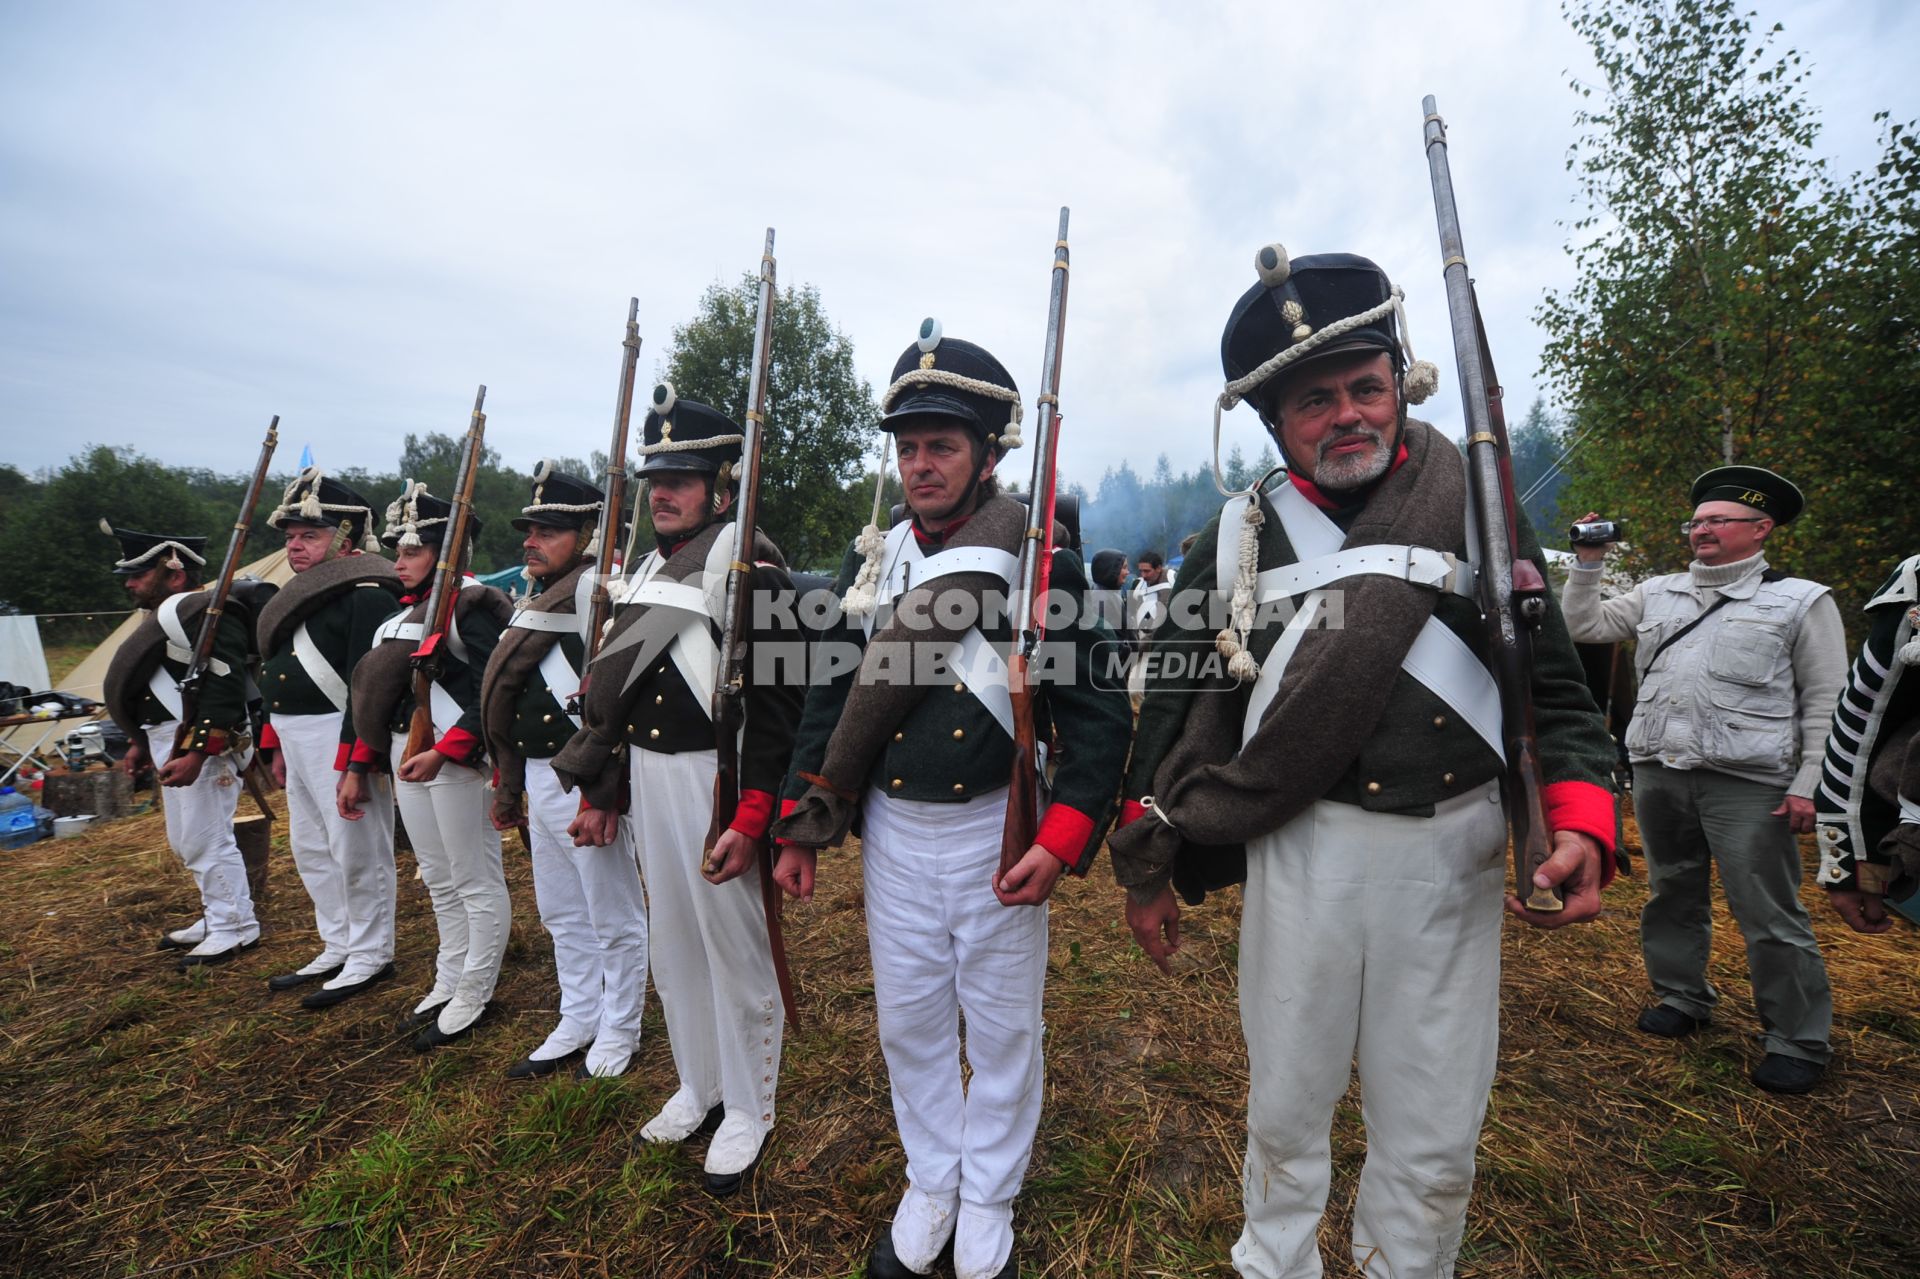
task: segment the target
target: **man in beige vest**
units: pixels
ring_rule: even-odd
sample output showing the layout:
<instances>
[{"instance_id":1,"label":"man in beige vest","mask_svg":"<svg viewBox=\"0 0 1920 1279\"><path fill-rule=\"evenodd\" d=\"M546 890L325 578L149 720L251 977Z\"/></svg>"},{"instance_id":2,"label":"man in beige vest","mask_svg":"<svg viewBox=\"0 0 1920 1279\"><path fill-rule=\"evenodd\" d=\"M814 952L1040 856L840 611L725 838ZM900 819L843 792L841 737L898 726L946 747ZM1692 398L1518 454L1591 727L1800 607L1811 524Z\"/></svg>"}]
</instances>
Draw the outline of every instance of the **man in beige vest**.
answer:
<instances>
[{"instance_id":1,"label":"man in beige vest","mask_svg":"<svg viewBox=\"0 0 1920 1279\"><path fill-rule=\"evenodd\" d=\"M1650 896L1641 916L1642 952L1658 1002L1641 1013L1637 1025L1644 1033L1678 1039L1706 1025L1718 994L1708 980L1711 866L1717 863L1730 908L1744 935L1765 1054L1751 1078L1758 1087L1775 1093L1805 1093L1818 1084L1830 1055L1831 992L1808 916L1798 897L1802 868L1795 836L1814 831L1814 802L1826 732L1846 671L1845 637L1838 611L1826 587L1770 569L1762 550L1770 533L1799 514L1805 502L1796 486L1762 467L1726 466L1703 473L1692 485L1693 517L1682 525L1696 557L1686 572L1649 579L1618 599L1601 600L1602 546L1580 546L1561 604L1576 642L1635 641L1640 692L1625 744L1633 766L1635 807L1647 859Z\"/></svg>"}]
</instances>

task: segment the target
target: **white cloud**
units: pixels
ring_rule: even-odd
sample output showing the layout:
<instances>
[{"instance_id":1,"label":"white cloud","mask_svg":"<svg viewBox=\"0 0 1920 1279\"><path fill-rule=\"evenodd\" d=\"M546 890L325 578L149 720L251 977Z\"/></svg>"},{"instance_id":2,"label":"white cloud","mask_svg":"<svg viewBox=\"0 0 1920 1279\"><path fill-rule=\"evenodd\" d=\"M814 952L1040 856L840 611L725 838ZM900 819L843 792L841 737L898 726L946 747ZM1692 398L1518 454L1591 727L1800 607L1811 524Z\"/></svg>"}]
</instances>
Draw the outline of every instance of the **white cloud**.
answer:
<instances>
[{"instance_id":1,"label":"white cloud","mask_svg":"<svg viewBox=\"0 0 1920 1279\"><path fill-rule=\"evenodd\" d=\"M1543 286L1566 284L1567 148L1575 102L1565 83L1585 53L1550 6L1489 0L1473 5L988 4L914 7L590 3L277 6L78 4L9 10L0 72L0 425L6 459L29 468L59 463L87 442L127 443L172 462L239 470L270 412L329 464L389 466L405 431L460 429L476 382L489 383L490 438L512 462L603 447L626 297L640 296L645 376L707 285L753 267L764 226L777 226L782 280L814 283L877 386L924 313L995 350L1034 394L1056 208L1072 205L1074 267L1065 358L1063 468L1086 484L1124 458L1192 467L1204 458L1220 328L1262 243L1368 253L1408 289L1415 343L1446 372L1436 421L1458 423L1418 104L1431 91L1447 118L1466 242L1516 414L1539 389L1533 310ZM1915 11L1810 0L1767 8L1813 58L1832 149L1850 169L1872 159L1874 108L1912 114L1912 90L1884 49L1914 45ZM1258 427L1244 410L1228 422L1251 452Z\"/></svg>"}]
</instances>

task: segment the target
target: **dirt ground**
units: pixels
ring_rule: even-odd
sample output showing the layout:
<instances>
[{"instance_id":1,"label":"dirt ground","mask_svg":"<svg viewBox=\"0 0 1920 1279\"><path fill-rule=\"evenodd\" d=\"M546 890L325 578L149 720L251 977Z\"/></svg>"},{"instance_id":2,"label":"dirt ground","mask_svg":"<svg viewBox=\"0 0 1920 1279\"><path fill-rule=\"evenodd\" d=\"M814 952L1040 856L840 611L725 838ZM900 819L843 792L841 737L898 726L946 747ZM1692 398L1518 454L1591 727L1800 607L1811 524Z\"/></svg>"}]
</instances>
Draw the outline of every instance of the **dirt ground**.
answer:
<instances>
[{"instance_id":1,"label":"dirt ground","mask_svg":"<svg viewBox=\"0 0 1920 1279\"><path fill-rule=\"evenodd\" d=\"M502 1071L544 1037L557 1015L550 946L538 924L525 853L507 851L517 924L494 1016L470 1042L418 1057L398 1023L429 982L434 932L424 890L401 855L399 980L322 1014L264 985L317 950L304 897L281 840L276 846L263 945L225 968L181 976L154 940L197 913L191 888L153 813L5 855L0 868L0 1269L9 1275L426 1276L855 1276L904 1183L873 1012L856 851L825 856L817 901L786 915L803 1021L789 1032L775 1138L750 1190L723 1202L701 1191L698 1151L636 1145L636 1130L674 1088L668 1046L651 996L637 1068L619 1081L509 1083ZM1759 1052L1738 932L1718 913L1713 977L1725 996L1715 1027L1681 1044L1648 1040L1630 1029L1646 993L1634 932L1641 881L1621 880L1597 924L1546 936L1507 921L1502 1051L1460 1275L1914 1276L1920 1203L1920 945L1912 928L1874 939L1847 933L1809 883L1806 894L1835 980L1837 1058L1826 1085L1806 1099L1771 1098L1745 1079ZM1238 1229L1246 1067L1236 1010L1236 904L1230 893L1191 913L1177 977L1163 980L1130 943L1105 864L1087 881L1063 881L1052 915L1047 1100L1032 1171L1017 1210L1023 1276L1222 1276ZM1322 1240L1332 1274L1347 1273L1344 1238L1363 1145L1356 1085L1335 1115L1336 1181Z\"/></svg>"}]
</instances>

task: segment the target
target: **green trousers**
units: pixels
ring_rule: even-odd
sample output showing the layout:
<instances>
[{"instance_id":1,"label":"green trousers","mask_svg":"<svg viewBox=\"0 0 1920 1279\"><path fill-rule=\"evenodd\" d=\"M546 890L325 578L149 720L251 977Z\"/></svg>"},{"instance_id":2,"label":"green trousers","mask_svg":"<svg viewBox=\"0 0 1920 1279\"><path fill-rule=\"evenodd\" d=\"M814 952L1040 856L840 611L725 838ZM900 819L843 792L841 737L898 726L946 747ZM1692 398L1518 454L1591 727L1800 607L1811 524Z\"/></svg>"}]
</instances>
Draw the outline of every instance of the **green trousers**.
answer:
<instances>
[{"instance_id":1,"label":"green trousers","mask_svg":"<svg viewBox=\"0 0 1920 1279\"><path fill-rule=\"evenodd\" d=\"M1633 797L1645 853L1650 896L1641 916L1642 950L1651 985L1662 1003L1701 1019L1709 1016L1718 996L1706 974L1711 942L1711 867L1717 863L1729 907L1743 935L1765 1051L1825 1064L1830 1056L1831 990L1807 912L1798 897L1803 865L1786 817L1771 815L1784 799L1784 789L1707 770L1682 770L1635 763Z\"/></svg>"}]
</instances>

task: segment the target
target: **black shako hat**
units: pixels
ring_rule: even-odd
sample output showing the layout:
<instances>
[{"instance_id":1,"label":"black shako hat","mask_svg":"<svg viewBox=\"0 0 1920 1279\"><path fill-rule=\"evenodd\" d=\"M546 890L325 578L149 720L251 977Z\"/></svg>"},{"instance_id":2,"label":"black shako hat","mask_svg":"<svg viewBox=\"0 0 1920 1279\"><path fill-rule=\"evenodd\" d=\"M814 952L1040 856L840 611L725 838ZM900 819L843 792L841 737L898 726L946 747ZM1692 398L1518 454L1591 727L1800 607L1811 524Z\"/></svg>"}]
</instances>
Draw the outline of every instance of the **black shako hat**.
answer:
<instances>
[{"instance_id":1,"label":"black shako hat","mask_svg":"<svg viewBox=\"0 0 1920 1279\"><path fill-rule=\"evenodd\" d=\"M443 543L452 508L452 502L431 495L423 482L410 479L404 482L402 492L385 511L386 529L379 540L390 549L423 545L439 546ZM478 513L469 511L467 534L469 546L479 537L483 522Z\"/></svg>"},{"instance_id":2,"label":"black shako hat","mask_svg":"<svg viewBox=\"0 0 1920 1279\"><path fill-rule=\"evenodd\" d=\"M744 447L744 432L740 426L717 409L702 403L678 397L671 383L664 382L655 387L643 425L640 474L670 471L694 472L716 476L716 484L725 485L737 469Z\"/></svg>"},{"instance_id":3,"label":"black shako hat","mask_svg":"<svg viewBox=\"0 0 1920 1279\"><path fill-rule=\"evenodd\" d=\"M1732 465L1712 469L1700 475L1693 483L1690 496L1694 507L1709 501L1730 501L1751 507L1780 525L1788 524L1800 514L1805 504L1804 494L1793 483L1765 468L1743 465Z\"/></svg>"},{"instance_id":4,"label":"black shako hat","mask_svg":"<svg viewBox=\"0 0 1920 1279\"><path fill-rule=\"evenodd\" d=\"M930 317L922 322L918 339L896 361L889 386L881 399L883 432L893 433L902 421L927 416L957 419L1000 456L1020 445L1021 406L1019 389L1006 369L993 355L974 343L944 336L940 322Z\"/></svg>"},{"instance_id":5,"label":"black shako hat","mask_svg":"<svg viewBox=\"0 0 1920 1279\"><path fill-rule=\"evenodd\" d=\"M1389 355L1396 374L1406 374L1407 401L1421 404L1437 387L1438 371L1430 363L1414 360L1404 334L1405 323L1402 296L1379 266L1367 258L1345 252L1288 258L1283 245L1271 244L1258 251L1255 261L1259 281L1238 299L1228 319L1221 339L1221 363L1233 399L1251 399L1258 409L1265 397L1256 391L1276 377L1315 358L1358 350L1373 350Z\"/></svg>"},{"instance_id":6,"label":"black shako hat","mask_svg":"<svg viewBox=\"0 0 1920 1279\"><path fill-rule=\"evenodd\" d=\"M290 523L303 523L344 529L349 543L359 543L362 549L373 550L379 545L372 531L373 512L366 499L347 485L329 476L319 466L305 468L285 489L282 501L267 518L268 525L278 530Z\"/></svg>"},{"instance_id":7,"label":"black shako hat","mask_svg":"<svg viewBox=\"0 0 1920 1279\"><path fill-rule=\"evenodd\" d=\"M595 527L606 498L601 489L582 479L557 470L553 459L542 459L532 476L531 501L510 524L515 530L525 532L534 525L577 531Z\"/></svg>"},{"instance_id":8,"label":"black shako hat","mask_svg":"<svg viewBox=\"0 0 1920 1279\"><path fill-rule=\"evenodd\" d=\"M204 567L207 538L148 532L115 527L103 517L98 524L101 530L119 541L122 557L113 565L116 576L131 576L141 573L163 562L169 569L185 567L187 562Z\"/></svg>"}]
</instances>

